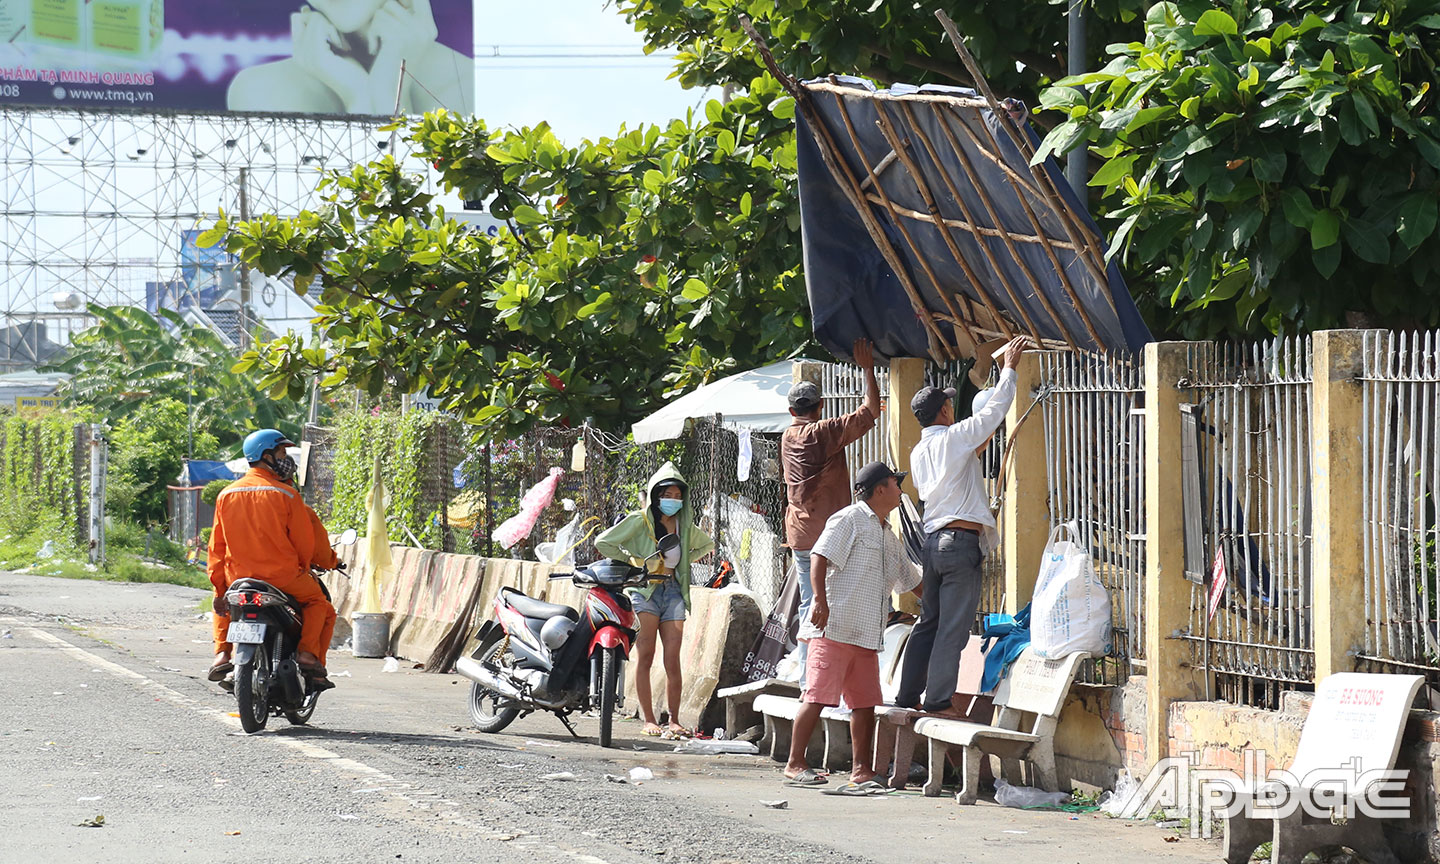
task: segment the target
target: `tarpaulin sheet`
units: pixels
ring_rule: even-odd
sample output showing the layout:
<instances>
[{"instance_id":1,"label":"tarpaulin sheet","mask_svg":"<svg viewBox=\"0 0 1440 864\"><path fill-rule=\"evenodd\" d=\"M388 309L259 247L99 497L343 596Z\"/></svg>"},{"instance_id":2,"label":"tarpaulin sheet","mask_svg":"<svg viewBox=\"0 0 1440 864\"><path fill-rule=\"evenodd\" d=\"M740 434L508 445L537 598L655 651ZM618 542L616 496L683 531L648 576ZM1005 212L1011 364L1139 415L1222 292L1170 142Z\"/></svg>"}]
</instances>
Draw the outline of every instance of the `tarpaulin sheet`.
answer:
<instances>
[{"instance_id":1,"label":"tarpaulin sheet","mask_svg":"<svg viewBox=\"0 0 1440 864\"><path fill-rule=\"evenodd\" d=\"M951 353L969 357L975 345L1017 332L1036 337L1049 347L1120 353L1134 353L1152 339L1117 269L1103 262L1104 240L1080 201L1068 187L1052 159L1041 166L1050 182L1037 177L984 100L964 88L899 86L883 92L856 78L834 78L804 83L808 99L854 182L864 185L865 206L899 259ZM851 200L857 192L824 163L807 111L798 111L798 161L805 273L816 338L834 354L847 358L854 339L868 336L885 356L936 357L924 321ZM908 165L916 167L952 242L947 243ZM904 160L897 157L878 120L882 111L904 146ZM1033 147L1039 142L1023 119L1018 126ZM867 182L874 169L882 189ZM884 202L885 197L901 212L895 214Z\"/></svg>"}]
</instances>

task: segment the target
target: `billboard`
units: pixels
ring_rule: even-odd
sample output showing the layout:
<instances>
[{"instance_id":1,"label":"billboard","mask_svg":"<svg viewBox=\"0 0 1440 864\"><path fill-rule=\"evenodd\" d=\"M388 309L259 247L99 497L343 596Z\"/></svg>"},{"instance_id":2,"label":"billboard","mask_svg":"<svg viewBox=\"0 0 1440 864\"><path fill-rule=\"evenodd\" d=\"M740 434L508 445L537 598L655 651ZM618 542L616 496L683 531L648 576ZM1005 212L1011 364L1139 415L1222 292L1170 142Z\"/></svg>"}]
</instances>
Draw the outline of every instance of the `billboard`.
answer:
<instances>
[{"instance_id":1,"label":"billboard","mask_svg":"<svg viewBox=\"0 0 1440 864\"><path fill-rule=\"evenodd\" d=\"M0 104L102 109L225 111L392 117L398 93L401 113L414 114L442 107L465 114L474 112L473 0L206 0L0 0Z\"/></svg>"}]
</instances>

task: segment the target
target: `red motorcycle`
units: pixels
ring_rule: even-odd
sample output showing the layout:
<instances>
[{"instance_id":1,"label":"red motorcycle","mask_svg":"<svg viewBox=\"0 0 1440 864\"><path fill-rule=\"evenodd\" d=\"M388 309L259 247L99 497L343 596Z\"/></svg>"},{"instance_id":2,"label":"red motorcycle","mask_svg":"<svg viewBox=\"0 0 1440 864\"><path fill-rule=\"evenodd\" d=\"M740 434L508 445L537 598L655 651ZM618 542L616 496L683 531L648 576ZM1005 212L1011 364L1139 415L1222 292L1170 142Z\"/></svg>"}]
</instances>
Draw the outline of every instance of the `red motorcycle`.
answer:
<instances>
[{"instance_id":1,"label":"red motorcycle","mask_svg":"<svg viewBox=\"0 0 1440 864\"><path fill-rule=\"evenodd\" d=\"M476 635L480 645L471 656L459 659L455 670L472 681L469 706L472 720L481 731L493 733L503 730L518 717L539 710L552 711L572 735L579 737L567 716L576 711L599 710L601 747L611 746L614 715L622 707L624 667L637 634L638 619L624 590L649 583L648 564L679 546L679 537L668 535L660 540L656 551L640 568L623 561L600 560L570 574L554 574L551 579L569 578L579 587L587 588L583 614L568 606L538 601L511 587L502 589L494 605L494 618L485 622Z\"/></svg>"}]
</instances>

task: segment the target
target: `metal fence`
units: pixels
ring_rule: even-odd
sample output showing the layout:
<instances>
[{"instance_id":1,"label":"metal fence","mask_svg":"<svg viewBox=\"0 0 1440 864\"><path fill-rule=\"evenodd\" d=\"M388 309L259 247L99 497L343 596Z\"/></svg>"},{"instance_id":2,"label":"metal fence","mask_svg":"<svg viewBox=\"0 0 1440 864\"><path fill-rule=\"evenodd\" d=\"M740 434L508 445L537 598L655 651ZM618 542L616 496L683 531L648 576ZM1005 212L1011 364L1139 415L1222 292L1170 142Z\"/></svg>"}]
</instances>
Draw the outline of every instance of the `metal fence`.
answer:
<instances>
[{"instance_id":1,"label":"metal fence","mask_svg":"<svg viewBox=\"0 0 1440 864\"><path fill-rule=\"evenodd\" d=\"M1245 345L1196 344L1189 349L1188 376L1179 386L1193 396L1182 429L1194 438L1185 461L1186 575L1191 581L1189 631L1194 664L1212 673L1221 699L1274 708L1283 689L1309 689L1314 678L1311 565L1311 342L1307 336ZM1223 560L1227 580L1218 588L1208 577L1217 556ZM1213 619L1210 614L1212 589L1217 603Z\"/></svg>"},{"instance_id":2,"label":"metal fence","mask_svg":"<svg viewBox=\"0 0 1440 864\"><path fill-rule=\"evenodd\" d=\"M1437 413L1440 409L1440 333L1365 333L1362 384L1363 501L1359 503L1363 521L1365 626L1362 658L1384 671L1425 672L1433 680L1440 679L1440 641L1437 637L1437 505L1440 501L1440 449L1437 445Z\"/></svg>"},{"instance_id":3,"label":"metal fence","mask_svg":"<svg viewBox=\"0 0 1440 864\"><path fill-rule=\"evenodd\" d=\"M1083 354L1047 353L1040 356L1041 380L1040 402L1045 436L1050 526L1073 523L1093 559L1097 575L1110 591L1113 627L1112 657L1087 662L1081 681L1097 684L1121 684L1132 671L1142 671L1145 652L1144 605L1145 544L1145 464L1142 365L1136 360Z\"/></svg>"},{"instance_id":4,"label":"metal fence","mask_svg":"<svg viewBox=\"0 0 1440 864\"><path fill-rule=\"evenodd\" d=\"M873 461L882 461L894 468L895 462L892 457L886 418L890 410L895 410L889 403L889 376L887 370L877 369L876 374L881 406L880 416L874 428L859 440L847 447L846 454L849 477L852 487L855 473L863 466ZM841 416L856 410L864 403L866 385L864 372L857 366L835 363L820 364L820 386L826 402L826 411L829 416Z\"/></svg>"}]
</instances>

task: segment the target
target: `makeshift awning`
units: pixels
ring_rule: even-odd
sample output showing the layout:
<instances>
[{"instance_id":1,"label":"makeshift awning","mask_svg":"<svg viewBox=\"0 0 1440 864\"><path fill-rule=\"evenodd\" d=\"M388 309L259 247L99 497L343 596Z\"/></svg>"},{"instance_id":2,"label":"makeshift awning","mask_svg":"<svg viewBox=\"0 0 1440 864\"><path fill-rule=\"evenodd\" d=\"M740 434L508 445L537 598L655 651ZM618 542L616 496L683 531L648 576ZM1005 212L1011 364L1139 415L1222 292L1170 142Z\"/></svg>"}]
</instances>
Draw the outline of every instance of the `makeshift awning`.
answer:
<instances>
[{"instance_id":1,"label":"makeshift awning","mask_svg":"<svg viewBox=\"0 0 1440 864\"><path fill-rule=\"evenodd\" d=\"M1038 141L1023 118L998 117L993 100L963 88L898 86L878 91L863 79L832 77L798 84L798 162L805 270L815 336L835 356L848 357L854 339L868 336L885 356L928 357L937 361L974 356L979 345L1021 334L1037 338L1046 348L1130 353L1152 340L1116 267L1106 265L1101 234L1051 159L1033 168L1028 163Z\"/></svg>"},{"instance_id":2,"label":"makeshift awning","mask_svg":"<svg viewBox=\"0 0 1440 864\"><path fill-rule=\"evenodd\" d=\"M672 439L682 435L689 420L696 418L712 418L719 414L724 425L735 428L747 428L755 432L781 433L793 420L789 413L788 392L792 385L792 361L787 360L730 376L701 387L669 403L654 413L633 425L632 430L636 443L643 443Z\"/></svg>"}]
</instances>

